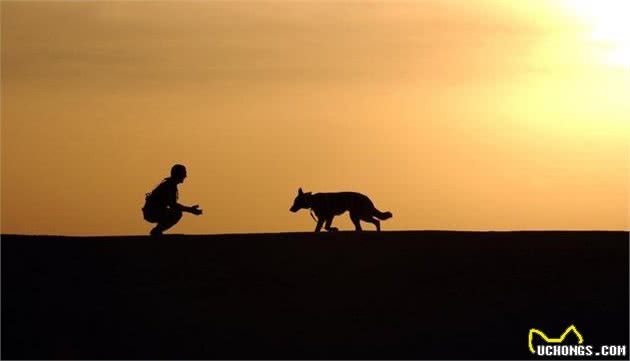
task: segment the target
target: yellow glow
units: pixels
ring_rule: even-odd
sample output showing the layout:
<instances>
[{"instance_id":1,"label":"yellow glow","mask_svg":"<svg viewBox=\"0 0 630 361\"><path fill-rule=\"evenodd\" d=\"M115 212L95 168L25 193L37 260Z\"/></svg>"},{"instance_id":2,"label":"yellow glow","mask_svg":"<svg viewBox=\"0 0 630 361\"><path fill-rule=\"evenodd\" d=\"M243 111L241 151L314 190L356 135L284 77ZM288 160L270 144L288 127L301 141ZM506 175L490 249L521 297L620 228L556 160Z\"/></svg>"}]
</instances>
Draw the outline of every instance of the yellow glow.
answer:
<instances>
[{"instance_id":1,"label":"yellow glow","mask_svg":"<svg viewBox=\"0 0 630 361\"><path fill-rule=\"evenodd\" d=\"M173 233L291 232L315 229L309 214L296 215L287 211L299 187L312 192L360 191L396 215L385 224L387 230L426 229L489 230L528 229L629 229L630 79L628 27L625 22L630 0L465 1L453 0L345 2L317 1L190 1L182 2L92 1L0 1L2 24L0 233L23 234L107 235L147 234L153 226L142 219L143 195L153 189L175 162L187 165L189 177L179 190L183 205L201 204L203 217L184 216ZM354 229L348 217L338 217L333 225L343 229Z\"/></svg>"},{"instance_id":2,"label":"yellow glow","mask_svg":"<svg viewBox=\"0 0 630 361\"><path fill-rule=\"evenodd\" d=\"M598 47L597 56L603 63L614 66L621 66L630 67L630 23L627 16L630 15L630 1L624 0L565 0L568 6L574 9L577 15L585 21L590 30L590 35L592 40Z\"/></svg>"}]
</instances>

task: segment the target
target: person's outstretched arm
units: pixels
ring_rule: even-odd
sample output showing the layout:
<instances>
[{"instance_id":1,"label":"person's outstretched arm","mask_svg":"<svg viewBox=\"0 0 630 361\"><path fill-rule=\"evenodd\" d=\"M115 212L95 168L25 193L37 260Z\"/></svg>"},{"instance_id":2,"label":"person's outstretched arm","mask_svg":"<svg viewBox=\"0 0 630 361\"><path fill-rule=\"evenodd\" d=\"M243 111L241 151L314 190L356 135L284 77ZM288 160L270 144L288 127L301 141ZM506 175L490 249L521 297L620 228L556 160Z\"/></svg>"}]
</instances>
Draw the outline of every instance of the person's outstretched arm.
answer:
<instances>
[{"instance_id":1,"label":"person's outstretched arm","mask_svg":"<svg viewBox=\"0 0 630 361\"><path fill-rule=\"evenodd\" d=\"M201 215L202 213L202 209L199 209L199 205L194 205L190 207L181 205L182 204L178 204L183 212L186 212L191 213L195 215Z\"/></svg>"},{"instance_id":2,"label":"person's outstretched arm","mask_svg":"<svg viewBox=\"0 0 630 361\"><path fill-rule=\"evenodd\" d=\"M185 206L177 202L177 197L176 188L169 196L169 204L171 208L177 209L183 211L181 212L186 212L198 215L202 214L202 210L200 208L199 210L199 205L194 205L191 207Z\"/></svg>"},{"instance_id":3,"label":"person's outstretched arm","mask_svg":"<svg viewBox=\"0 0 630 361\"><path fill-rule=\"evenodd\" d=\"M191 213L195 215L199 215L202 214L202 209L199 209L199 205L194 205L190 207L175 202L171 207L177 209L181 210L182 212L186 212Z\"/></svg>"}]
</instances>

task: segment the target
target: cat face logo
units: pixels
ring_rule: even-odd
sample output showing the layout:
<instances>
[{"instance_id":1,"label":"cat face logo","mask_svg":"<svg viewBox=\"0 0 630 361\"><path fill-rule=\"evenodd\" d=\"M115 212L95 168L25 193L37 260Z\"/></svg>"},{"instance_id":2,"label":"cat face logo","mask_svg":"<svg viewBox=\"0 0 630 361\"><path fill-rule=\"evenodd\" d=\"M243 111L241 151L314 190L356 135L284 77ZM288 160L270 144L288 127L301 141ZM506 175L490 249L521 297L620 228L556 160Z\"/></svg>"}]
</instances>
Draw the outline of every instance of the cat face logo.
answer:
<instances>
[{"instance_id":1,"label":"cat face logo","mask_svg":"<svg viewBox=\"0 0 630 361\"><path fill-rule=\"evenodd\" d=\"M529 350L534 354L536 353L532 343L534 334L537 334L542 337L543 340L548 343L562 343L569 333L572 332L577 336L579 344L583 344L583 338L574 325L570 325L565 331L559 338L549 338L541 331L537 329L532 328L529 332L528 339Z\"/></svg>"}]
</instances>

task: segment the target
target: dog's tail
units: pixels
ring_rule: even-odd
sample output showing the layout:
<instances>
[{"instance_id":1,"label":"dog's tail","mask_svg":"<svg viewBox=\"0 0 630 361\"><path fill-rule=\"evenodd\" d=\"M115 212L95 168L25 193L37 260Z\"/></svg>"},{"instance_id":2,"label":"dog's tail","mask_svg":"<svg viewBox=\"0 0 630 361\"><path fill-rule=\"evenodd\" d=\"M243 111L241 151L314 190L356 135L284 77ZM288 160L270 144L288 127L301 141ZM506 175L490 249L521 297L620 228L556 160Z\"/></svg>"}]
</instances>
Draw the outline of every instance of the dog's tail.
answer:
<instances>
[{"instance_id":1,"label":"dog's tail","mask_svg":"<svg viewBox=\"0 0 630 361\"><path fill-rule=\"evenodd\" d=\"M374 216L379 219L381 220L385 220L390 218L394 215L392 213L388 211L386 212L382 212L376 209L374 211Z\"/></svg>"}]
</instances>

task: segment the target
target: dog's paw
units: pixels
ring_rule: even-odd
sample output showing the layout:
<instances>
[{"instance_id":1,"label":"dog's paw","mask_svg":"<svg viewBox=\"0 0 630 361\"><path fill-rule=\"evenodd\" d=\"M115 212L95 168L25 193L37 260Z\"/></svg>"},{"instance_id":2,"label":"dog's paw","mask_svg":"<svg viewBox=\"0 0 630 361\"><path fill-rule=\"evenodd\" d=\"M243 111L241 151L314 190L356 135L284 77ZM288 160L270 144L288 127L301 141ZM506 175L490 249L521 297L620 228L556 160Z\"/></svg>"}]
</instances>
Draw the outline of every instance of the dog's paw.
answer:
<instances>
[{"instance_id":1,"label":"dog's paw","mask_svg":"<svg viewBox=\"0 0 630 361\"><path fill-rule=\"evenodd\" d=\"M330 232L334 232L338 231L338 228L336 227L332 227L327 230Z\"/></svg>"}]
</instances>

